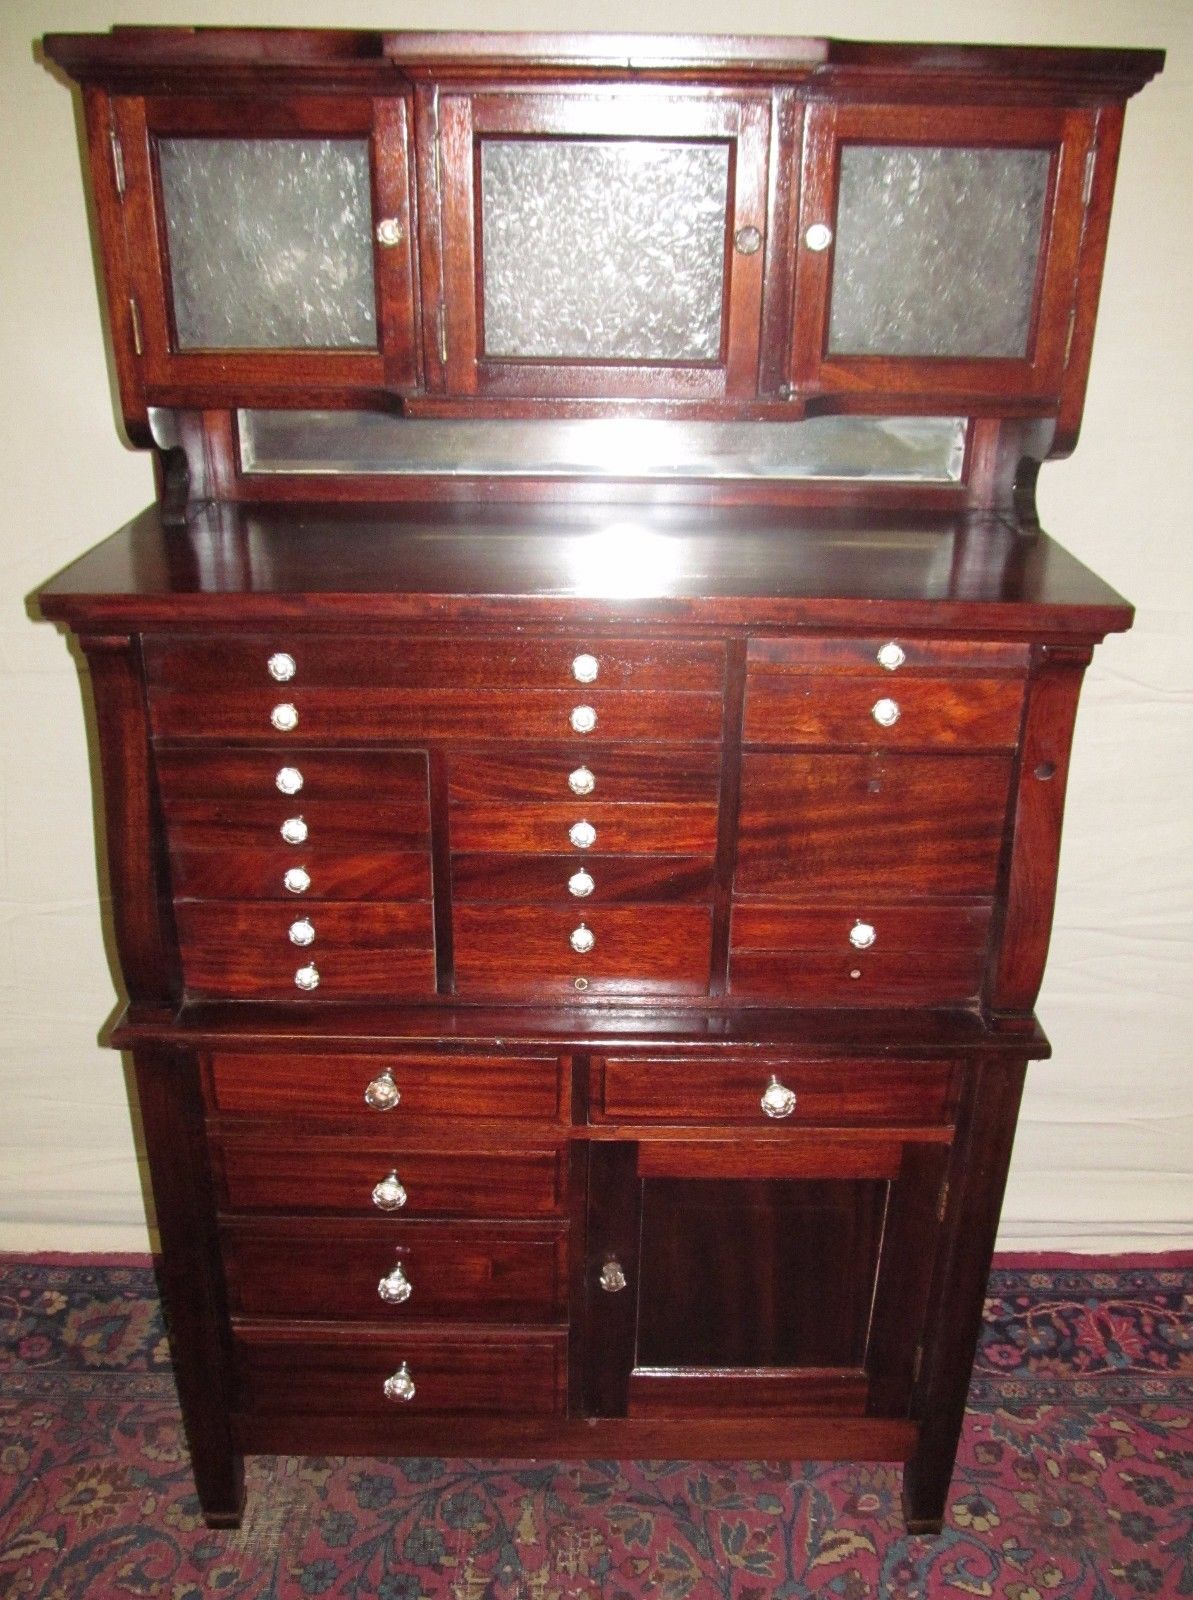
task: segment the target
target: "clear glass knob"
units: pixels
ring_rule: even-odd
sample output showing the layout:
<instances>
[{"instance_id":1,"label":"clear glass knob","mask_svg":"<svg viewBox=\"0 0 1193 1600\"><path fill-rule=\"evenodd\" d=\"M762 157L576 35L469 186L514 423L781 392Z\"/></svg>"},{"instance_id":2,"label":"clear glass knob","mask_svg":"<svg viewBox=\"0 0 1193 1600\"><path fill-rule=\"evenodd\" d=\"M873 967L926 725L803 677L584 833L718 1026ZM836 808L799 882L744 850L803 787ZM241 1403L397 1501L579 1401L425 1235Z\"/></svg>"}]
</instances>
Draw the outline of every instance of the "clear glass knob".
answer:
<instances>
[{"instance_id":1,"label":"clear glass knob","mask_svg":"<svg viewBox=\"0 0 1193 1600\"><path fill-rule=\"evenodd\" d=\"M267 664L268 674L277 682L289 682L296 674L296 663L294 658L286 652L277 652L269 657Z\"/></svg>"},{"instance_id":2,"label":"clear glass knob","mask_svg":"<svg viewBox=\"0 0 1193 1600\"><path fill-rule=\"evenodd\" d=\"M397 1371L385 1380L382 1388L386 1398L393 1401L408 1402L415 1398L416 1388L407 1363L403 1361Z\"/></svg>"},{"instance_id":3,"label":"clear glass knob","mask_svg":"<svg viewBox=\"0 0 1193 1600\"><path fill-rule=\"evenodd\" d=\"M569 942L573 950L578 953L583 954L590 952L595 944L595 935L587 926L582 923L569 935Z\"/></svg>"},{"instance_id":4,"label":"clear glass knob","mask_svg":"<svg viewBox=\"0 0 1193 1600\"><path fill-rule=\"evenodd\" d=\"M364 1092L364 1099L370 1107L384 1111L395 1108L401 1100L401 1093L389 1069L386 1069L381 1075L369 1082Z\"/></svg>"},{"instance_id":5,"label":"clear glass knob","mask_svg":"<svg viewBox=\"0 0 1193 1600\"><path fill-rule=\"evenodd\" d=\"M795 1109L797 1101L796 1093L780 1083L777 1076L772 1074L768 1085L760 1099L760 1107L767 1117L774 1119L783 1119L790 1116Z\"/></svg>"},{"instance_id":6,"label":"clear glass knob","mask_svg":"<svg viewBox=\"0 0 1193 1600\"><path fill-rule=\"evenodd\" d=\"M832 229L824 223L818 222L811 225L805 230L804 241L808 249L817 253L823 252L831 244L833 236Z\"/></svg>"},{"instance_id":7,"label":"clear glass knob","mask_svg":"<svg viewBox=\"0 0 1193 1600\"><path fill-rule=\"evenodd\" d=\"M593 654L583 653L575 657L572 663L572 672L574 679L578 682L587 684L596 681L599 673L599 661Z\"/></svg>"},{"instance_id":8,"label":"clear glass knob","mask_svg":"<svg viewBox=\"0 0 1193 1600\"><path fill-rule=\"evenodd\" d=\"M372 1202L379 1209L386 1211L394 1211L403 1208L407 1202L407 1193L395 1170L391 1170L387 1176L376 1184L372 1191Z\"/></svg>"},{"instance_id":9,"label":"clear glass knob","mask_svg":"<svg viewBox=\"0 0 1193 1600\"><path fill-rule=\"evenodd\" d=\"M309 873L303 867L295 867L287 870L283 877L284 887L290 892L296 894L306 893L312 883Z\"/></svg>"},{"instance_id":10,"label":"clear glass knob","mask_svg":"<svg viewBox=\"0 0 1193 1600\"><path fill-rule=\"evenodd\" d=\"M315 939L315 927L309 919L304 917L292 923L289 928L288 935L291 942L298 946L305 947L311 945Z\"/></svg>"},{"instance_id":11,"label":"clear glass knob","mask_svg":"<svg viewBox=\"0 0 1193 1600\"><path fill-rule=\"evenodd\" d=\"M378 1296L388 1304L401 1304L410 1299L414 1288L404 1273L400 1262L385 1276L378 1283Z\"/></svg>"},{"instance_id":12,"label":"clear glass knob","mask_svg":"<svg viewBox=\"0 0 1193 1600\"><path fill-rule=\"evenodd\" d=\"M897 702L893 699L884 697L876 702L872 708L871 714L875 722L881 726L889 728L897 723L901 715L901 710Z\"/></svg>"},{"instance_id":13,"label":"clear glass knob","mask_svg":"<svg viewBox=\"0 0 1193 1600\"><path fill-rule=\"evenodd\" d=\"M320 982L320 975L315 965L311 963L300 968L295 972L294 981L296 986L305 991L312 991L318 987Z\"/></svg>"},{"instance_id":14,"label":"clear glass knob","mask_svg":"<svg viewBox=\"0 0 1193 1600\"><path fill-rule=\"evenodd\" d=\"M379 244L386 248L393 248L400 244L404 237L404 229L399 219L392 217L386 217L378 221L375 231L375 236Z\"/></svg>"},{"instance_id":15,"label":"clear glass knob","mask_svg":"<svg viewBox=\"0 0 1193 1600\"><path fill-rule=\"evenodd\" d=\"M884 644L877 650L876 657L878 663L887 670L894 671L903 665L906 659L906 653L898 643L891 641Z\"/></svg>"},{"instance_id":16,"label":"clear glass knob","mask_svg":"<svg viewBox=\"0 0 1193 1600\"><path fill-rule=\"evenodd\" d=\"M624 1270L616 1257L612 1257L603 1264L599 1277L599 1284L602 1290L611 1294L620 1292L626 1288L627 1280Z\"/></svg>"},{"instance_id":17,"label":"clear glass knob","mask_svg":"<svg viewBox=\"0 0 1193 1600\"><path fill-rule=\"evenodd\" d=\"M276 730L286 732L291 731L298 726L298 714L295 706L289 703L282 703L275 706L270 713L270 722Z\"/></svg>"},{"instance_id":18,"label":"clear glass knob","mask_svg":"<svg viewBox=\"0 0 1193 1600\"><path fill-rule=\"evenodd\" d=\"M854 924L849 934L849 941L854 948L861 949L870 948L876 942L876 931L873 926L859 919Z\"/></svg>"},{"instance_id":19,"label":"clear glass knob","mask_svg":"<svg viewBox=\"0 0 1193 1600\"><path fill-rule=\"evenodd\" d=\"M587 734L595 729L597 722L597 714L593 707L586 705L579 705L573 709L570 715L570 724L574 732L581 734Z\"/></svg>"},{"instance_id":20,"label":"clear glass knob","mask_svg":"<svg viewBox=\"0 0 1193 1600\"><path fill-rule=\"evenodd\" d=\"M584 796L593 792L596 782L594 774L585 766L581 766L570 773L568 779L568 786L572 793L578 796Z\"/></svg>"},{"instance_id":21,"label":"clear glass knob","mask_svg":"<svg viewBox=\"0 0 1193 1600\"><path fill-rule=\"evenodd\" d=\"M571 826L569 830L569 839L574 846L581 849L588 849L595 843L597 835L595 827L586 821L579 821Z\"/></svg>"},{"instance_id":22,"label":"clear glass knob","mask_svg":"<svg viewBox=\"0 0 1193 1600\"><path fill-rule=\"evenodd\" d=\"M588 871L581 869L570 877L567 885L569 893L574 897L581 898L591 895L595 888L595 880Z\"/></svg>"},{"instance_id":23,"label":"clear glass knob","mask_svg":"<svg viewBox=\"0 0 1193 1600\"><path fill-rule=\"evenodd\" d=\"M296 794L303 788L304 778L300 770L294 767L282 767L277 773L275 779L275 785L281 793L288 796Z\"/></svg>"},{"instance_id":24,"label":"clear glass knob","mask_svg":"<svg viewBox=\"0 0 1193 1600\"><path fill-rule=\"evenodd\" d=\"M296 845L306 841L309 833L309 828L301 816L285 819L280 828L281 837L288 844Z\"/></svg>"}]
</instances>

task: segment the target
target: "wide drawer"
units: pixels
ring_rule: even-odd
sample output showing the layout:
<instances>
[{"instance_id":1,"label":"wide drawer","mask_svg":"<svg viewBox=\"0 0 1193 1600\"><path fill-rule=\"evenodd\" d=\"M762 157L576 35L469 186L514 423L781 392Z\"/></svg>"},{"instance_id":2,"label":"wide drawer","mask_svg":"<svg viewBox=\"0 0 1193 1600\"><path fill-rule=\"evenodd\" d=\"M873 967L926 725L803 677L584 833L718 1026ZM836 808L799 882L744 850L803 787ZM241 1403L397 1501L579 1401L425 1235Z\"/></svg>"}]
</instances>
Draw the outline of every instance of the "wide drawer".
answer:
<instances>
[{"instance_id":1,"label":"wide drawer","mask_svg":"<svg viewBox=\"0 0 1193 1600\"><path fill-rule=\"evenodd\" d=\"M216 1146L222 1204L238 1210L342 1211L364 1214L516 1217L555 1214L564 1198L564 1156L559 1146L486 1148L428 1148L403 1141L398 1129L390 1139L311 1136L301 1140L288 1139L283 1125L258 1134L225 1135ZM374 1189L394 1172L400 1189L382 1189L380 1204L373 1199Z\"/></svg>"},{"instance_id":2,"label":"wide drawer","mask_svg":"<svg viewBox=\"0 0 1193 1600\"><path fill-rule=\"evenodd\" d=\"M210 1107L219 1114L263 1114L336 1117L358 1114L362 1121L352 1133L374 1126L384 1117L387 1131L424 1119L446 1123L475 1118L511 1118L520 1122L564 1123L570 1116L570 1059L553 1055L509 1056L427 1051L380 1055L284 1055L218 1052L209 1059L207 1080ZM364 1098L373 1085L371 1101Z\"/></svg>"},{"instance_id":3,"label":"wide drawer","mask_svg":"<svg viewBox=\"0 0 1193 1600\"><path fill-rule=\"evenodd\" d=\"M571 802L589 795L594 803L718 803L720 751L705 749L648 751L589 744L579 752L574 742L544 750L521 747L492 754L481 750L453 753L449 763L449 792L453 804L478 802L520 805L528 801Z\"/></svg>"},{"instance_id":4,"label":"wide drawer","mask_svg":"<svg viewBox=\"0 0 1193 1600\"><path fill-rule=\"evenodd\" d=\"M836 674L757 674L748 681L743 739L751 743L829 746L989 748L1015 746L1019 736L1024 688L1021 678L935 678L899 676L896 681Z\"/></svg>"},{"instance_id":5,"label":"wide drawer","mask_svg":"<svg viewBox=\"0 0 1193 1600\"><path fill-rule=\"evenodd\" d=\"M398 1222L387 1219L357 1223L299 1218L259 1219L226 1219L220 1229L232 1313L263 1316L387 1319L400 1323L431 1317L479 1321L548 1322L557 1319L565 1308L567 1279L567 1224Z\"/></svg>"},{"instance_id":6,"label":"wide drawer","mask_svg":"<svg viewBox=\"0 0 1193 1600\"><path fill-rule=\"evenodd\" d=\"M779 1058L694 1058L606 1056L594 1059L590 1087L591 1122L703 1124L731 1123L762 1128L784 1125L796 1131L802 1126L912 1126L948 1123L954 1103L953 1065L939 1061L900 1061L846 1058L811 1062ZM791 1115L777 1119L767 1115L761 1101L773 1077L797 1096Z\"/></svg>"},{"instance_id":7,"label":"wide drawer","mask_svg":"<svg viewBox=\"0 0 1193 1600\"><path fill-rule=\"evenodd\" d=\"M233 750L158 745L154 755L161 792L166 799L236 798L278 802L280 819L311 803L331 800L383 805L414 805L428 815L428 769L426 753L416 751L312 749L277 737L268 727L262 732L272 740L268 747Z\"/></svg>"},{"instance_id":8,"label":"wide drawer","mask_svg":"<svg viewBox=\"0 0 1193 1600\"><path fill-rule=\"evenodd\" d=\"M717 835L717 804L604 804L575 799L569 803L501 805L479 802L454 806L450 824L453 849L464 851L528 852L576 850L571 829L580 824L594 830L589 847L630 854L714 853Z\"/></svg>"},{"instance_id":9,"label":"wide drawer","mask_svg":"<svg viewBox=\"0 0 1193 1600\"><path fill-rule=\"evenodd\" d=\"M591 684L617 689L721 690L724 672L724 646L715 641L653 641L606 639L575 635L564 638L489 637L421 638L404 634L345 638L282 633L195 640L180 636L146 638L144 652L149 683L189 688L307 685L352 687L369 685L437 688L446 681L479 688L572 688Z\"/></svg>"},{"instance_id":10,"label":"wide drawer","mask_svg":"<svg viewBox=\"0 0 1193 1600\"><path fill-rule=\"evenodd\" d=\"M561 1414L566 1405L567 1335L563 1330L470 1328L458 1324L401 1329L363 1325L292 1327L243 1322L234 1324L234 1341L242 1407L258 1413L415 1414L419 1412ZM385 1382L404 1368L410 1399L387 1398Z\"/></svg>"},{"instance_id":11,"label":"wide drawer","mask_svg":"<svg viewBox=\"0 0 1193 1600\"><path fill-rule=\"evenodd\" d=\"M241 899L281 900L291 905L296 916L309 899L358 901L372 898L394 900L428 900L431 894L431 862L424 851L343 851L330 847L296 849L283 843L225 848L209 848L192 846L188 832L171 833L171 878L175 897L225 901ZM301 869L302 877L292 876L295 868Z\"/></svg>"},{"instance_id":12,"label":"wide drawer","mask_svg":"<svg viewBox=\"0 0 1193 1600\"><path fill-rule=\"evenodd\" d=\"M573 849L569 854L538 854L523 857L512 853L483 853L453 854L451 868L454 903L544 901L577 906L610 902L711 901L714 887L714 865L711 856L688 856L664 854L610 855L586 851L582 855Z\"/></svg>"}]
</instances>

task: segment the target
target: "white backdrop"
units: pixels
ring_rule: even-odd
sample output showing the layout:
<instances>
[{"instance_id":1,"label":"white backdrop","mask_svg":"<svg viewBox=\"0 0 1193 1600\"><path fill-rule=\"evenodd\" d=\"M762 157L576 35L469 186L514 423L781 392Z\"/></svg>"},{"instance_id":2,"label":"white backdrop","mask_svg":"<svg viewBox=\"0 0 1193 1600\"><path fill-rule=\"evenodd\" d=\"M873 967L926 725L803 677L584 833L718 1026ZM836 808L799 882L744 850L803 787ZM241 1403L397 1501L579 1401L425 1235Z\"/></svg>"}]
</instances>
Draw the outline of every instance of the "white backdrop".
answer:
<instances>
[{"instance_id":1,"label":"white backdrop","mask_svg":"<svg viewBox=\"0 0 1193 1600\"><path fill-rule=\"evenodd\" d=\"M0 144L0 406L6 447L0 489L0 742L0 1108L0 1249L140 1249L148 1240L121 1060L96 1045L98 1022L113 1009L112 975L101 936L88 759L76 676L61 637L27 619L24 596L152 498L149 461L122 448L114 427L70 97L34 59L32 42L45 31L104 30L113 22L274 24L771 32L1025 43L1166 46L1167 72L1130 104L1083 438L1073 460L1044 468L1039 497L1048 529L1138 604L1135 631L1104 645L1089 675L1078 725L1051 962L1039 1008L1056 1056L1032 1069L1000 1237L1003 1247L1137 1248L1193 1245L1190 907L1190 696L1193 625L1190 242L1193 238L1193 7L1188 0L911 0L734 0L625 0L583 8L564 0L353 0L350 9L317 0L3 0L0 90L6 133Z\"/></svg>"}]
</instances>

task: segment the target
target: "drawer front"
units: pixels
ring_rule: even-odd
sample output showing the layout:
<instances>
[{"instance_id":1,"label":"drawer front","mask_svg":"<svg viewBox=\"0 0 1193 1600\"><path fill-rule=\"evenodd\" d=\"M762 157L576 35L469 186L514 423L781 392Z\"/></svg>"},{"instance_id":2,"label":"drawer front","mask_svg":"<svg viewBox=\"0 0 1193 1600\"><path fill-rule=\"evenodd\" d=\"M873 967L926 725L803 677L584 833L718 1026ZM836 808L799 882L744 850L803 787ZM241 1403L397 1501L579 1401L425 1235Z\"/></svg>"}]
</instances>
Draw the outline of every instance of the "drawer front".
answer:
<instances>
[{"instance_id":1,"label":"drawer front","mask_svg":"<svg viewBox=\"0 0 1193 1600\"><path fill-rule=\"evenodd\" d=\"M732 950L804 952L818 950L838 952L853 957L881 952L979 952L985 948L991 912L988 904L934 906L912 903L870 903L853 907L793 907L751 903L735 905L732 916L731 943Z\"/></svg>"},{"instance_id":2,"label":"drawer front","mask_svg":"<svg viewBox=\"0 0 1193 1600\"><path fill-rule=\"evenodd\" d=\"M994 893L1006 817L1012 760L1009 754L908 755L776 754L749 752L744 756L735 893L799 903L812 894L859 896L860 901L883 895L945 894L987 897Z\"/></svg>"},{"instance_id":3,"label":"drawer front","mask_svg":"<svg viewBox=\"0 0 1193 1600\"><path fill-rule=\"evenodd\" d=\"M449 789L452 805L485 804L522 804L530 801L570 803L589 796L594 803L672 804L718 804L719 752L705 749L644 751L591 744L578 751L574 742L544 751L524 748L491 754L481 750L452 754L449 766Z\"/></svg>"},{"instance_id":4,"label":"drawer front","mask_svg":"<svg viewBox=\"0 0 1193 1600\"><path fill-rule=\"evenodd\" d=\"M299 849L282 844L223 849L193 848L186 832L171 838L171 875L175 897L223 901L245 899L286 901L297 916L311 899L353 901L375 898L391 900L428 900L431 894L431 863L427 853L396 850L389 852L340 852L333 849ZM309 887L292 889L285 879L293 868L301 868ZM300 886L304 878L290 880Z\"/></svg>"},{"instance_id":5,"label":"drawer front","mask_svg":"<svg viewBox=\"0 0 1193 1600\"><path fill-rule=\"evenodd\" d=\"M458 854L451 859L453 902L522 902L530 900L577 906L621 902L711 902L714 885L714 866L710 856L646 855L605 855L589 850L582 853L573 850L568 854L537 854L526 858L508 854Z\"/></svg>"},{"instance_id":6,"label":"drawer front","mask_svg":"<svg viewBox=\"0 0 1193 1600\"><path fill-rule=\"evenodd\" d=\"M454 850L531 853L573 850L578 860L587 852L573 846L571 831L577 824L588 824L596 833L591 848L626 854L713 854L717 842L717 804L662 804L620 805L574 800L569 803L506 805L471 803L454 807L451 817L451 837Z\"/></svg>"},{"instance_id":7,"label":"drawer front","mask_svg":"<svg viewBox=\"0 0 1193 1600\"><path fill-rule=\"evenodd\" d=\"M787 1127L795 1134L801 1126L904 1126L946 1124L951 1118L954 1099L952 1064L946 1062L852 1059L800 1062L784 1058L730 1059L611 1057L594 1059L591 1083L590 1121L597 1123L733 1124L760 1128ZM773 1075L797 1096L794 1110L785 1118L768 1117L761 1102Z\"/></svg>"},{"instance_id":8,"label":"drawer front","mask_svg":"<svg viewBox=\"0 0 1193 1600\"><path fill-rule=\"evenodd\" d=\"M356 1138L351 1145L333 1138L287 1143L281 1131L271 1137L227 1136L217 1148L223 1200L231 1208L249 1210L343 1211L360 1215L502 1217L547 1215L559 1212L564 1194L563 1162L560 1148L488 1150L411 1148L402 1143L399 1129L389 1142ZM372 1191L394 1172L406 1199L392 1206L377 1205Z\"/></svg>"},{"instance_id":9,"label":"drawer front","mask_svg":"<svg viewBox=\"0 0 1193 1600\"><path fill-rule=\"evenodd\" d=\"M711 910L697 906L647 905L557 909L551 906L489 906L456 904L453 915L456 983L458 994L524 995L531 988L558 994L641 993L706 993L711 957ZM573 949L571 937L583 927L595 940L589 950Z\"/></svg>"},{"instance_id":10,"label":"drawer front","mask_svg":"<svg viewBox=\"0 0 1193 1600\"><path fill-rule=\"evenodd\" d=\"M567 1225L413 1222L342 1223L288 1218L265 1221L227 1220L222 1228L223 1256L233 1314L261 1316L381 1319L402 1323L430 1317L478 1321L547 1322L558 1319L565 1309L567 1277Z\"/></svg>"},{"instance_id":11,"label":"drawer front","mask_svg":"<svg viewBox=\"0 0 1193 1600\"><path fill-rule=\"evenodd\" d=\"M734 997L777 1001L784 1004L927 1005L959 1004L977 1000L984 968L984 952L878 951L847 954L833 950L733 951L730 958L729 989Z\"/></svg>"},{"instance_id":12,"label":"drawer front","mask_svg":"<svg viewBox=\"0 0 1193 1600\"><path fill-rule=\"evenodd\" d=\"M400 1128L420 1119L445 1123L476 1118L504 1118L554 1124L570 1121L570 1059L556 1056L486 1056L438 1052L373 1055L287 1055L220 1053L210 1058L207 1077L209 1106L218 1114L360 1117L354 1131ZM399 1095L392 1103L387 1079ZM373 1084L373 1102L365 1099Z\"/></svg>"},{"instance_id":13,"label":"drawer front","mask_svg":"<svg viewBox=\"0 0 1193 1600\"><path fill-rule=\"evenodd\" d=\"M1014 746L1018 741L1024 691L1022 678L932 678L899 676L897 681L859 675L758 674L749 681L746 698L744 737L747 742L827 746L989 748Z\"/></svg>"},{"instance_id":14,"label":"drawer front","mask_svg":"<svg viewBox=\"0 0 1193 1600\"><path fill-rule=\"evenodd\" d=\"M315 749L275 740L267 748L228 750L159 746L154 753L160 788L165 800L199 799L269 801L278 803L278 822L306 804L329 801L349 801L357 804L414 806L429 819L427 757L423 752Z\"/></svg>"},{"instance_id":15,"label":"drawer front","mask_svg":"<svg viewBox=\"0 0 1193 1600\"><path fill-rule=\"evenodd\" d=\"M329 801L305 801L300 794L291 800L277 793L265 798L169 798L162 803L170 839L190 848L258 847L264 842L285 845L292 858L307 850L358 852L372 850L426 851L429 847L429 820L426 799L404 805L376 805ZM289 842L296 833L298 842Z\"/></svg>"},{"instance_id":16,"label":"drawer front","mask_svg":"<svg viewBox=\"0 0 1193 1600\"><path fill-rule=\"evenodd\" d=\"M271 635L195 641L181 636L145 639L146 668L150 684L216 690L257 685L278 689L285 684L351 687L366 685L437 688L445 682L490 689L599 687L638 690L721 690L724 673L724 648L719 642L618 640L583 637L531 639L521 637L423 638L401 635L346 639L301 634L287 638Z\"/></svg>"},{"instance_id":17,"label":"drawer front","mask_svg":"<svg viewBox=\"0 0 1193 1600\"><path fill-rule=\"evenodd\" d=\"M1030 646L1025 644L959 639L923 639L874 635L860 638L824 637L801 635L787 638L750 639L747 650L747 669L751 677L760 673L797 672L808 669L842 672L866 672L878 683L899 683L903 671L988 673L997 672L1026 673L1030 660Z\"/></svg>"},{"instance_id":18,"label":"drawer front","mask_svg":"<svg viewBox=\"0 0 1193 1600\"><path fill-rule=\"evenodd\" d=\"M255 1413L393 1414L397 1416L429 1412L488 1414L515 1413L542 1415L562 1413L566 1404L567 1335L562 1331L535 1328L471 1330L458 1324L402 1330L353 1324L344 1328L292 1329L272 1327L269 1323L240 1323L234 1327L236 1362L243 1399ZM404 1363L413 1389L410 1400L387 1399L383 1385Z\"/></svg>"}]
</instances>

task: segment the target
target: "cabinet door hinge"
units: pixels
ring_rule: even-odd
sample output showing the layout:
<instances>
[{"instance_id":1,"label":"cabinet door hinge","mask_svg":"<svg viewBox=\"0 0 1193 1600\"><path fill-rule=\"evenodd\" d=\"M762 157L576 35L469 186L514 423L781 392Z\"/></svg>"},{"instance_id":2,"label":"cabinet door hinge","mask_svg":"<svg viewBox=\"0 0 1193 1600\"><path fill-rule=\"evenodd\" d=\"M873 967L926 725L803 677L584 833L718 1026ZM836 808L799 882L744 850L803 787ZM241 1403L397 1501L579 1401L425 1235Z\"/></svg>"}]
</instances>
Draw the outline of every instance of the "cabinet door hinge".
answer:
<instances>
[{"instance_id":1,"label":"cabinet door hinge","mask_svg":"<svg viewBox=\"0 0 1193 1600\"><path fill-rule=\"evenodd\" d=\"M135 297L130 296L128 302L133 343L135 354L139 356L143 355L143 339L141 317L139 305Z\"/></svg>"},{"instance_id":2,"label":"cabinet door hinge","mask_svg":"<svg viewBox=\"0 0 1193 1600\"><path fill-rule=\"evenodd\" d=\"M123 150L120 138L115 128L109 128L109 141L115 189L118 197L123 200L126 189L126 177Z\"/></svg>"},{"instance_id":3,"label":"cabinet door hinge","mask_svg":"<svg viewBox=\"0 0 1193 1600\"><path fill-rule=\"evenodd\" d=\"M1095 145L1091 145L1085 160L1085 164L1082 197L1082 207L1088 207L1092 193L1097 152Z\"/></svg>"},{"instance_id":4,"label":"cabinet door hinge","mask_svg":"<svg viewBox=\"0 0 1193 1600\"><path fill-rule=\"evenodd\" d=\"M950 1181L946 1179L942 1186L938 1199L936 1214L936 1218L938 1222L943 1222L947 1207L950 1189Z\"/></svg>"}]
</instances>

